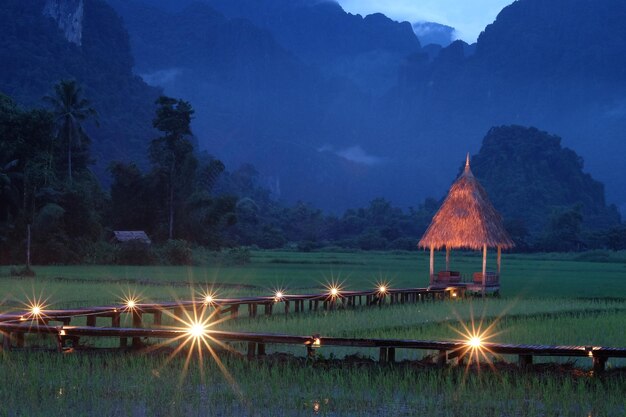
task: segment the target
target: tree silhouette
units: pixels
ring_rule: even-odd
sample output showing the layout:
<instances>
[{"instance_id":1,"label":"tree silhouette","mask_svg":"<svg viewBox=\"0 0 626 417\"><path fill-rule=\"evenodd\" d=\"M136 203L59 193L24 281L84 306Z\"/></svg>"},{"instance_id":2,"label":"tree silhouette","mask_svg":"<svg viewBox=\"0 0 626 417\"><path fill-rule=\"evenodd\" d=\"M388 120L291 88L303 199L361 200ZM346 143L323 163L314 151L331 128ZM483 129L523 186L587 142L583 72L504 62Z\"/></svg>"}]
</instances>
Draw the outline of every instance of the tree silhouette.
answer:
<instances>
[{"instance_id":1,"label":"tree silhouette","mask_svg":"<svg viewBox=\"0 0 626 417\"><path fill-rule=\"evenodd\" d=\"M53 112L57 129L57 137L64 143L67 148L68 182L72 183L72 150L75 145L79 149L85 144L90 142L89 138L83 128L82 124L90 118L94 118L97 124L97 112L90 106L90 102L86 99L82 97L82 88L73 80L61 80L54 88L55 92L53 96L47 96L43 99L53 106Z\"/></svg>"}]
</instances>

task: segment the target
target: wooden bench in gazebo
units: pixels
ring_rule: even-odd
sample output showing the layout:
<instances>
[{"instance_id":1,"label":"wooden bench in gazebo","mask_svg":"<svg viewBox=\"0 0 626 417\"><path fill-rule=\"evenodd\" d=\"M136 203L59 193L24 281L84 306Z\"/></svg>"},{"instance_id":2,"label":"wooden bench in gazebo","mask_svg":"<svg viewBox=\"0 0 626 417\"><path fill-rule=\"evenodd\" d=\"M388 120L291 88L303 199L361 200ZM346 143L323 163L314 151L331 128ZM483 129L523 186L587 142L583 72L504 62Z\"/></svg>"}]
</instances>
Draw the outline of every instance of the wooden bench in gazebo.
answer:
<instances>
[{"instance_id":1,"label":"wooden bench in gazebo","mask_svg":"<svg viewBox=\"0 0 626 417\"><path fill-rule=\"evenodd\" d=\"M500 289L501 249L513 248L514 244L505 229L501 217L489 200L486 192L471 172L468 154L464 171L451 187L449 192L441 207L435 215L429 227L420 241L418 246L430 249L430 287L437 288L452 286L463 287L470 292L491 293L498 294ZM470 279L464 279L459 272L450 270L450 249L465 249L482 250L482 271L473 273ZM435 273L434 262L434 250L446 249L446 269ZM491 247L497 249L497 268L495 272L487 270L487 249Z\"/></svg>"}]
</instances>

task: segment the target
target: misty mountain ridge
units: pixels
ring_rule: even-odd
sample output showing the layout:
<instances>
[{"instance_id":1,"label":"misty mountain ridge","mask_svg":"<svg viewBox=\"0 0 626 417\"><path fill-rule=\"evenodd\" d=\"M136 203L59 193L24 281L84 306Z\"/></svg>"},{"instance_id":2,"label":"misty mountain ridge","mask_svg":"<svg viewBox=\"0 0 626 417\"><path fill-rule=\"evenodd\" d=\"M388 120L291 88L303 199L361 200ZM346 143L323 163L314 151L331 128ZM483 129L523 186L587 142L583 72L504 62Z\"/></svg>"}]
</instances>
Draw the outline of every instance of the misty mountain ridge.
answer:
<instances>
[{"instance_id":1,"label":"misty mountain ridge","mask_svg":"<svg viewBox=\"0 0 626 417\"><path fill-rule=\"evenodd\" d=\"M580 0L569 2L562 0L546 4L537 0L521 0L504 9L473 46L457 40L441 50L438 46L421 47L408 23L397 23L378 15L363 18L345 12L339 5L329 2L251 1L206 0L207 4L230 18L244 18L268 32L278 45L321 80L334 80L341 88L324 96L314 95L319 111L313 111L306 97L304 117L318 122L306 122L288 135L272 123L269 131L254 127L254 136L267 138L278 137L288 147L287 158L275 159L271 165L266 158L251 159L261 171L277 179L294 178L292 156L297 154L303 159L295 172L306 184L315 183L304 195L297 183L281 187L287 199L303 199L324 205L332 195L333 206L348 207L353 200L345 197L347 189L358 202L379 190L400 203L408 205L427 195L436 195L446 188L454 174L455 156L477 147L482 136L492 125L509 124L533 125L561 135L567 145L579 151L587 161L588 168L606 182L609 198L626 205L626 195L619 195L625 180L607 167L590 138L600 140L614 148L621 148L619 133L624 117L620 77L623 66L618 56L625 43L622 26L617 23L626 6L614 0L607 0L593 4ZM276 123L291 121L288 110L277 101ZM358 149L369 157L347 160L340 155L353 155L347 149ZM239 146L227 159L235 164L240 160ZM295 83L288 88L306 96L308 91ZM379 35L376 41L361 35L375 29ZM264 153L263 146L253 139L255 152ZM161 0L151 4L164 6L168 1ZM369 166L362 161L384 161ZM338 96L343 106L334 107ZM581 28L574 35L570 27ZM269 144L273 156L277 147ZM429 177L427 182L412 179ZM255 119L266 118L260 112ZM297 142L295 154L291 145ZM385 64L372 64L381 59Z\"/></svg>"},{"instance_id":2,"label":"misty mountain ridge","mask_svg":"<svg viewBox=\"0 0 626 417\"><path fill-rule=\"evenodd\" d=\"M412 27L422 46L431 45L438 45L442 47L446 47L456 40L456 29L452 27L445 25L433 22L420 21L412 24Z\"/></svg>"},{"instance_id":3,"label":"misty mountain ridge","mask_svg":"<svg viewBox=\"0 0 626 417\"><path fill-rule=\"evenodd\" d=\"M142 159L153 132L150 125L157 91L132 74L130 68L167 94L189 100L197 111L193 129L202 147L234 167L250 161L285 201L304 200L336 213L348 207L362 206L379 195L403 206L415 206L427 196L440 196L448 187L465 152L478 149L482 137L493 125L533 125L563 138L563 145L576 150L585 160L588 171L606 184L608 199L626 207L626 180L621 169L625 146L620 138L626 124L624 76L626 35L621 23L626 15L626 5L614 0L596 2L520 0L504 9L473 46L458 40L437 51L422 47L410 24L395 22L379 14L366 17L346 13L340 6L328 2L250 1L109 1L123 18L124 25L111 9L98 0L84 2L85 22L81 48L71 43L53 20L42 15L44 1L22 4L13 0L2 10L4 53L0 88L23 104L34 106L59 78L76 77L86 88L86 94L116 127L103 126L93 138L99 164L106 164L108 159ZM35 53L12 55L31 48ZM47 63L33 57L47 57Z\"/></svg>"}]
</instances>

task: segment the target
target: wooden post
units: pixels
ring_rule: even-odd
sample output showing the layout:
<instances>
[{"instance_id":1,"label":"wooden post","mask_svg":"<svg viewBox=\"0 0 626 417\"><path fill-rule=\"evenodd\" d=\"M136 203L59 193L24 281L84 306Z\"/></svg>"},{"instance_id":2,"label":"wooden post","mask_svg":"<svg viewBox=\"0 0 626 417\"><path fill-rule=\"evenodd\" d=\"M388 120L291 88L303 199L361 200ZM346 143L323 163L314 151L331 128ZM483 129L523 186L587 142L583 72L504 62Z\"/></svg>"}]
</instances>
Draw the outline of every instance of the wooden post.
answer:
<instances>
[{"instance_id":1,"label":"wooden post","mask_svg":"<svg viewBox=\"0 0 626 417\"><path fill-rule=\"evenodd\" d=\"M446 271L450 271L450 249L447 245L446 248Z\"/></svg>"},{"instance_id":2,"label":"wooden post","mask_svg":"<svg viewBox=\"0 0 626 417\"><path fill-rule=\"evenodd\" d=\"M261 343L258 343L257 348L257 352L258 356L265 356L265 344Z\"/></svg>"},{"instance_id":3,"label":"wooden post","mask_svg":"<svg viewBox=\"0 0 626 417\"><path fill-rule=\"evenodd\" d=\"M295 300L295 313L299 313L300 311L300 302L299 300Z\"/></svg>"},{"instance_id":4,"label":"wooden post","mask_svg":"<svg viewBox=\"0 0 626 417\"><path fill-rule=\"evenodd\" d=\"M142 326L142 312L135 310L133 310L132 315L132 323L133 327L137 328L141 328ZM132 340L132 347L134 348L138 348L142 346L141 339L138 337L133 337Z\"/></svg>"},{"instance_id":5,"label":"wooden post","mask_svg":"<svg viewBox=\"0 0 626 417\"><path fill-rule=\"evenodd\" d=\"M284 303L284 307L285 315L288 315L290 311L290 302L287 300L285 300ZM297 301L296 303L296 312L297 310Z\"/></svg>"},{"instance_id":6,"label":"wooden post","mask_svg":"<svg viewBox=\"0 0 626 417\"><path fill-rule=\"evenodd\" d=\"M434 275L434 246L431 246L430 249L430 285L434 284L433 283Z\"/></svg>"},{"instance_id":7,"label":"wooden post","mask_svg":"<svg viewBox=\"0 0 626 417\"><path fill-rule=\"evenodd\" d=\"M395 361L395 348L391 347L387 349L387 361L390 363L394 363Z\"/></svg>"},{"instance_id":8,"label":"wooden post","mask_svg":"<svg viewBox=\"0 0 626 417\"><path fill-rule=\"evenodd\" d=\"M440 350L437 355L436 360L436 364L439 366L445 366L447 362L448 356L447 351L443 350Z\"/></svg>"},{"instance_id":9,"label":"wooden post","mask_svg":"<svg viewBox=\"0 0 626 417\"><path fill-rule=\"evenodd\" d=\"M24 333L20 332L16 333L16 346L19 348L23 348L25 344L24 339L25 341ZM594 370L595 368L595 361L594 363Z\"/></svg>"},{"instance_id":10,"label":"wooden post","mask_svg":"<svg viewBox=\"0 0 626 417\"><path fill-rule=\"evenodd\" d=\"M605 367L607 359L608 358L602 357L598 357L594 356L593 359L593 371L594 375L597 375L602 373L605 371Z\"/></svg>"},{"instance_id":11,"label":"wooden post","mask_svg":"<svg viewBox=\"0 0 626 417\"><path fill-rule=\"evenodd\" d=\"M518 358L518 363L520 368L525 369L526 369L532 366L533 360L533 356L531 355L524 354L520 354Z\"/></svg>"},{"instance_id":12,"label":"wooden post","mask_svg":"<svg viewBox=\"0 0 626 417\"><path fill-rule=\"evenodd\" d=\"M231 319L237 318L239 313L239 305L237 304L235 304L231 306L231 313L230 315Z\"/></svg>"},{"instance_id":13,"label":"wooden post","mask_svg":"<svg viewBox=\"0 0 626 417\"><path fill-rule=\"evenodd\" d=\"M385 347L381 347L379 350L379 363L382 364L386 363L387 361L387 348Z\"/></svg>"},{"instance_id":14,"label":"wooden post","mask_svg":"<svg viewBox=\"0 0 626 417\"><path fill-rule=\"evenodd\" d=\"M497 249L497 270L498 280L500 275L501 269L501 246L498 246Z\"/></svg>"},{"instance_id":15,"label":"wooden post","mask_svg":"<svg viewBox=\"0 0 626 417\"><path fill-rule=\"evenodd\" d=\"M112 323L112 327L120 328L121 324L121 315L120 313L116 311L111 315ZM120 340L120 347L126 347L127 345L127 338L125 337L121 337Z\"/></svg>"},{"instance_id":16,"label":"wooden post","mask_svg":"<svg viewBox=\"0 0 626 417\"><path fill-rule=\"evenodd\" d=\"M486 270L487 250L487 246L485 243L483 246L483 250L482 271L482 294L483 298L485 296L486 282Z\"/></svg>"},{"instance_id":17,"label":"wooden post","mask_svg":"<svg viewBox=\"0 0 626 417\"><path fill-rule=\"evenodd\" d=\"M153 324L156 326L161 326L162 324L162 311L160 310L155 310L153 314Z\"/></svg>"},{"instance_id":18,"label":"wooden post","mask_svg":"<svg viewBox=\"0 0 626 417\"><path fill-rule=\"evenodd\" d=\"M247 358L250 360L254 358L256 349L256 343L254 342L248 342L247 354Z\"/></svg>"},{"instance_id":19,"label":"wooden post","mask_svg":"<svg viewBox=\"0 0 626 417\"><path fill-rule=\"evenodd\" d=\"M96 316L92 315L88 316L87 315L86 326L91 327L95 327L96 325Z\"/></svg>"}]
</instances>

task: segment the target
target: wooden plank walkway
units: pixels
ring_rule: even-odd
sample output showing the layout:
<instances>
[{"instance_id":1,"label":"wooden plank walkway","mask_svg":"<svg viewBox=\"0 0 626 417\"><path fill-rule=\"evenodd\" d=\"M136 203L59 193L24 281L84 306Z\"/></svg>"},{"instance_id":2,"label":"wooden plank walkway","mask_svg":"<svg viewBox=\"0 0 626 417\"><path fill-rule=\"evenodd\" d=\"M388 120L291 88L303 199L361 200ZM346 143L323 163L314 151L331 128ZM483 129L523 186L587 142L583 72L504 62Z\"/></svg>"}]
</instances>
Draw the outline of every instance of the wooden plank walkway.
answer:
<instances>
[{"instance_id":1,"label":"wooden plank walkway","mask_svg":"<svg viewBox=\"0 0 626 417\"><path fill-rule=\"evenodd\" d=\"M305 347L308 355L312 354L316 348L327 346L379 349L379 359L381 363L395 362L396 349L437 351L436 362L442 365L455 358L461 364L475 349L466 341L441 341L365 338L324 337L319 335L305 336L277 334L220 331L207 329L195 337L205 337L222 342L248 342L247 356L263 355L267 344L294 345ZM62 351L67 341L72 341L74 346L81 337L106 337L144 339L178 339L186 337L194 337L189 329L169 328L133 328L74 326L51 326L34 323L28 324L0 323L0 331L3 336L3 349L11 349L14 338L18 347L24 347L24 334L30 333L51 335L56 338L58 351ZM626 348L601 347L597 346L558 346L490 343L484 342L479 348L482 352L500 355L517 355L520 367L532 366L532 358L536 356L589 357L592 361L594 372L599 373L604 372L606 363L609 358L626 358Z\"/></svg>"},{"instance_id":2,"label":"wooden plank walkway","mask_svg":"<svg viewBox=\"0 0 626 417\"><path fill-rule=\"evenodd\" d=\"M464 296L463 288L449 287L436 289L422 288L388 289L382 294L378 290L350 291L343 290L334 295L328 292L315 294L285 294L279 299L274 296L265 296L211 299L209 305L213 308L220 308L218 315L229 314L234 318L238 317L242 305L248 305L248 316L255 317L259 314L259 305L264 308L264 315L272 315L275 306L279 303L283 304L285 314L294 313L305 312L305 302L308 302L308 311L329 310L339 307L355 307L359 305L381 305L386 303L395 304L459 297ZM34 319L42 323L57 322L69 325L73 318L84 317L88 318L89 325L95 325L96 317L104 317L111 318L113 327L119 327L115 324L120 321L121 314L133 314L140 323L144 314L154 314L154 323L160 323L163 311L171 311L176 315L182 314L182 310L191 310L206 303L203 299L174 302L152 303L142 303L138 302L131 308L124 304L117 305L58 310L46 309L36 316L30 311L22 311L0 314L0 322L7 322L18 323Z\"/></svg>"}]
</instances>

